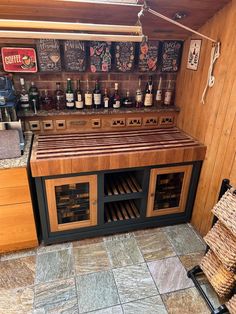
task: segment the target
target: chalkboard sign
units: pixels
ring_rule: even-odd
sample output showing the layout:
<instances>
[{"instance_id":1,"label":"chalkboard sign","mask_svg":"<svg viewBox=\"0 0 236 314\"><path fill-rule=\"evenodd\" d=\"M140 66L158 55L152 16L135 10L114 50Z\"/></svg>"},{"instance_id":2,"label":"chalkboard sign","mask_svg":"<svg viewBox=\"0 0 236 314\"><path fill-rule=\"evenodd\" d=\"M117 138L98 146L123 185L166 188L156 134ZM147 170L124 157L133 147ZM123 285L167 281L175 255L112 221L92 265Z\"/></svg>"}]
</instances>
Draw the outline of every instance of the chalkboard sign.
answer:
<instances>
[{"instance_id":1,"label":"chalkboard sign","mask_svg":"<svg viewBox=\"0 0 236 314\"><path fill-rule=\"evenodd\" d=\"M106 42L92 41L94 42L90 42L90 66L91 72L108 72L111 68L111 42Z\"/></svg>"},{"instance_id":2,"label":"chalkboard sign","mask_svg":"<svg viewBox=\"0 0 236 314\"><path fill-rule=\"evenodd\" d=\"M38 63L40 71L45 72L54 72L61 71L61 62L60 47L59 42L58 40L50 39L41 39L37 41L37 47Z\"/></svg>"},{"instance_id":3,"label":"chalkboard sign","mask_svg":"<svg viewBox=\"0 0 236 314\"><path fill-rule=\"evenodd\" d=\"M64 41L63 42L63 48L64 62L65 70L68 71L81 71L79 72L85 71L86 65L86 58L85 43L81 41L66 40Z\"/></svg>"},{"instance_id":4,"label":"chalkboard sign","mask_svg":"<svg viewBox=\"0 0 236 314\"><path fill-rule=\"evenodd\" d=\"M162 64L161 71L164 72L177 72L179 68L181 58L182 48L182 42L180 41L163 41L162 46Z\"/></svg>"},{"instance_id":5,"label":"chalkboard sign","mask_svg":"<svg viewBox=\"0 0 236 314\"><path fill-rule=\"evenodd\" d=\"M119 43L115 43L115 70L123 72L127 72L132 70L134 65L135 53L135 43L129 42L117 42Z\"/></svg>"},{"instance_id":6,"label":"chalkboard sign","mask_svg":"<svg viewBox=\"0 0 236 314\"><path fill-rule=\"evenodd\" d=\"M140 72L153 72L157 70L158 64L158 52L159 42L157 41L147 41L149 42L144 42L140 43L139 54L139 67L138 67Z\"/></svg>"}]
</instances>

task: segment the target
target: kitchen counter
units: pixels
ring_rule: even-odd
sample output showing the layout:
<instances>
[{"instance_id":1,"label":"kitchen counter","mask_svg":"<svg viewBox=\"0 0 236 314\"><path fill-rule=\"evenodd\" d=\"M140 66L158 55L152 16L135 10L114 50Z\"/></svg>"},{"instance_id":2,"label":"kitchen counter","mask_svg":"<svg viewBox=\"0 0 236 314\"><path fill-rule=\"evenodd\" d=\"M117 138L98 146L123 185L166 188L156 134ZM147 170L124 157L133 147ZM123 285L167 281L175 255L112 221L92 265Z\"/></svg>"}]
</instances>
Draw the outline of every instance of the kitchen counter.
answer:
<instances>
[{"instance_id":1,"label":"kitchen counter","mask_svg":"<svg viewBox=\"0 0 236 314\"><path fill-rule=\"evenodd\" d=\"M28 163L29 159L31 145L33 136L32 132L29 132L25 133L25 143L24 154L20 157L14 158L0 159L0 169L18 168L22 167L26 167Z\"/></svg>"}]
</instances>

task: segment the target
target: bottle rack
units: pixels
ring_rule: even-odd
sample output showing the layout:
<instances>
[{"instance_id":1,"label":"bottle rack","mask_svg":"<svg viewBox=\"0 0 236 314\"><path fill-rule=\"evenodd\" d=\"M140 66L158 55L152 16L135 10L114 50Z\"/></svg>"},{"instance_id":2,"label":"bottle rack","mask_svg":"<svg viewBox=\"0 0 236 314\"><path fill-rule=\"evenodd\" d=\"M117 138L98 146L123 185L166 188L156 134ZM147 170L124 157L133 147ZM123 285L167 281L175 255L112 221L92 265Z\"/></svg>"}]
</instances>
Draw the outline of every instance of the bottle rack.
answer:
<instances>
[{"instance_id":1,"label":"bottle rack","mask_svg":"<svg viewBox=\"0 0 236 314\"><path fill-rule=\"evenodd\" d=\"M112 202L105 204L104 213L104 217L105 223L114 222L139 218L140 216L140 211L134 200L128 200L126 201Z\"/></svg>"}]
</instances>

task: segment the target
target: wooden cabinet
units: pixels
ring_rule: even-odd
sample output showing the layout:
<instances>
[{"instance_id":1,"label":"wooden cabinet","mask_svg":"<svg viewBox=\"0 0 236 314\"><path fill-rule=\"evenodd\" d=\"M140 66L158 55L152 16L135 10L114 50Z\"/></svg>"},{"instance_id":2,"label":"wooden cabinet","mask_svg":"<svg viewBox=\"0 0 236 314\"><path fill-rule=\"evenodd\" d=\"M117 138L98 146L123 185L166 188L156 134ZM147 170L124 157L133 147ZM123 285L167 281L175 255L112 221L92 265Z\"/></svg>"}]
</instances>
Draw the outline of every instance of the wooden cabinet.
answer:
<instances>
[{"instance_id":1,"label":"wooden cabinet","mask_svg":"<svg viewBox=\"0 0 236 314\"><path fill-rule=\"evenodd\" d=\"M148 196L147 213L147 217L167 215L176 213L180 213L185 211L186 204L189 188L192 170L192 165L185 165L187 166L182 166L151 169L149 189Z\"/></svg>"},{"instance_id":2,"label":"wooden cabinet","mask_svg":"<svg viewBox=\"0 0 236 314\"><path fill-rule=\"evenodd\" d=\"M35 222L31 199L27 172L27 168L14 168L10 169L4 169L0 170L0 253L15 250L29 248L37 246L38 244Z\"/></svg>"},{"instance_id":3,"label":"wooden cabinet","mask_svg":"<svg viewBox=\"0 0 236 314\"><path fill-rule=\"evenodd\" d=\"M51 232L62 231L98 225L97 224L97 175L89 175L87 176L80 176L59 178L47 179L45 181L46 194L48 210L50 229Z\"/></svg>"}]
</instances>

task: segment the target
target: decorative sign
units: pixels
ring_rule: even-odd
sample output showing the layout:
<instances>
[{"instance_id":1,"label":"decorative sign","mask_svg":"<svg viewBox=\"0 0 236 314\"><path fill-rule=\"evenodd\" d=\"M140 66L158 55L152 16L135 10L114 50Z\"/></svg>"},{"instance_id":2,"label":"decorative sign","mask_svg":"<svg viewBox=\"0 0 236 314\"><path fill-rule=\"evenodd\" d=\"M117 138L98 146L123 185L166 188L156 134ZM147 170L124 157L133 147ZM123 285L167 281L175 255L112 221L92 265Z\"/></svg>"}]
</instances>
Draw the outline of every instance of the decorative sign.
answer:
<instances>
[{"instance_id":1,"label":"decorative sign","mask_svg":"<svg viewBox=\"0 0 236 314\"><path fill-rule=\"evenodd\" d=\"M188 57L187 64L187 68L193 70L197 70L200 56L201 45L202 41L201 39L196 39L198 40L192 40L190 41L190 45Z\"/></svg>"},{"instance_id":2,"label":"decorative sign","mask_svg":"<svg viewBox=\"0 0 236 314\"><path fill-rule=\"evenodd\" d=\"M1 49L3 66L4 71L9 72L30 72L32 73L37 72L37 67L36 54L35 49L31 48L18 48L8 47L4 47Z\"/></svg>"},{"instance_id":3,"label":"decorative sign","mask_svg":"<svg viewBox=\"0 0 236 314\"><path fill-rule=\"evenodd\" d=\"M127 72L132 70L134 65L135 53L135 43L129 42L121 42L115 44L115 69L118 71Z\"/></svg>"},{"instance_id":4,"label":"decorative sign","mask_svg":"<svg viewBox=\"0 0 236 314\"><path fill-rule=\"evenodd\" d=\"M85 43L81 41L65 40L63 42L64 60L65 70L70 71L78 71L80 72L85 71L86 65L86 58Z\"/></svg>"},{"instance_id":5,"label":"decorative sign","mask_svg":"<svg viewBox=\"0 0 236 314\"><path fill-rule=\"evenodd\" d=\"M60 47L59 42L58 40L50 39L41 39L37 41L37 50L39 65L40 71L45 72L56 72L61 71L61 64Z\"/></svg>"},{"instance_id":6,"label":"decorative sign","mask_svg":"<svg viewBox=\"0 0 236 314\"><path fill-rule=\"evenodd\" d=\"M111 42L106 42L92 41L94 42L90 42L90 66L91 72L108 72L111 68Z\"/></svg>"},{"instance_id":7,"label":"decorative sign","mask_svg":"<svg viewBox=\"0 0 236 314\"><path fill-rule=\"evenodd\" d=\"M177 72L179 68L181 58L182 48L182 42L180 41L163 41L162 48L162 66L161 71L164 72Z\"/></svg>"},{"instance_id":8,"label":"decorative sign","mask_svg":"<svg viewBox=\"0 0 236 314\"><path fill-rule=\"evenodd\" d=\"M139 60L139 71L144 72L152 72L157 70L158 62L158 52L159 42L157 41L147 41L149 42L144 42L140 43Z\"/></svg>"}]
</instances>

